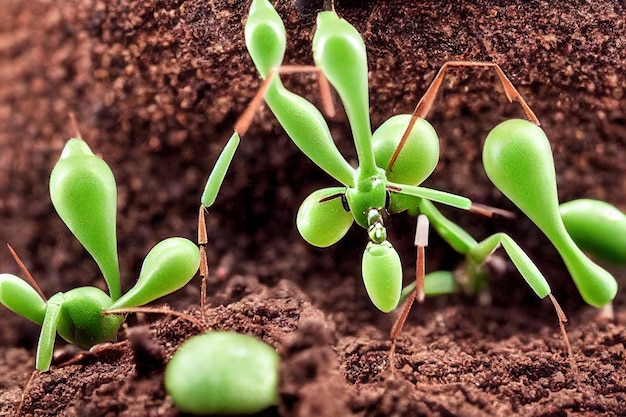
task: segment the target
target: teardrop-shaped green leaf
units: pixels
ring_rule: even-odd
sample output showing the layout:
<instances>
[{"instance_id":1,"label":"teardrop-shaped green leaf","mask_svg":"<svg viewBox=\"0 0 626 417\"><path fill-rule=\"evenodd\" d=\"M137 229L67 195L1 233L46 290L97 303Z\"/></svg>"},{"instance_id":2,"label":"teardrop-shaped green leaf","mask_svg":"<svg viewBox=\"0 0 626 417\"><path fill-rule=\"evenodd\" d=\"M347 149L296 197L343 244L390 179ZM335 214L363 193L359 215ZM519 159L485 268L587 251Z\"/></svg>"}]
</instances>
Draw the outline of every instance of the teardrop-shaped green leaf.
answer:
<instances>
[{"instance_id":1,"label":"teardrop-shaped green leaf","mask_svg":"<svg viewBox=\"0 0 626 417\"><path fill-rule=\"evenodd\" d=\"M373 304L380 310L386 313L396 308L400 299L402 288L402 268L400 259L398 253L387 240L379 244L369 242L363 255L362 264L362 270L363 280L368 294Z\"/></svg>"},{"instance_id":2,"label":"teardrop-shaped green leaf","mask_svg":"<svg viewBox=\"0 0 626 417\"><path fill-rule=\"evenodd\" d=\"M339 187L333 187L318 190L309 195L304 201L300 207L297 214L296 223L298 229L303 238L309 243L318 247L327 247L332 245L338 241L347 233L353 222L353 218L351 214L344 209L341 196L325 201L321 201L331 196L340 195L345 194L346 189Z\"/></svg>"},{"instance_id":3,"label":"teardrop-shaped green leaf","mask_svg":"<svg viewBox=\"0 0 626 417\"><path fill-rule=\"evenodd\" d=\"M372 137L372 144L377 167L384 168L388 181L411 185L420 185L433 171L439 161L439 139L432 125L423 119L417 119L403 148L390 171L388 168L389 162L411 120L411 114L399 114L392 117L377 128Z\"/></svg>"},{"instance_id":4,"label":"teardrop-shaped green leaf","mask_svg":"<svg viewBox=\"0 0 626 417\"><path fill-rule=\"evenodd\" d=\"M340 96L350 123L358 155L361 177L365 178L375 175L377 171L371 143L371 127L369 111L368 73L366 49L363 41L357 30L345 20L338 17L334 11L325 11L318 14L317 27L313 40L313 55L316 66L320 68L328 80L337 91Z\"/></svg>"},{"instance_id":5,"label":"teardrop-shaped green leaf","mask_svg":"<svg viewBox=\"0 0 626 417\"><path fill-rule=\"evenodd\" d=\"M191 280L198 270L200 263L200 255L198 247L188 239L177 237L171 237L160 242L152 248L145 258L136 285L119 299L113 303L109 309L114 309L141 306L177 290L181 288Z\"/></svg>"},{"instance_id":6,"label":"teardrop-shaped green leaf","mask_svg":"<svg viewBox=\"0 0 626 417\"><path fill-rule=\"evenodd\" d=\"M52 170L50 181L50 194L54 207L63 221L92 256L101 270L108 286L111 298L115 300L121 296L121 289L117 249L116 226L117 190L114 176L108 165L101 159L95 156L86 143L80 139L73 138L66 143L60 158Z\"/></svg>"},{"instance_id":7,"label":"teardrop-shaped green leaf","mask_svg":"<svg viewBox=\"0 0 626 417\"><path fill-rule=\"evenodd\" d=\"M29 320L40 325L43 323L46 309L46 304L37 292L30 285L20 278L13 274L0 274L0 303L12 311Z\"/></svg>"},{"instance_id":8,"label":"teardrop-shaped green leaf","mask_svg":"<svg viewBox=\"0 0 626 417\"><path fill-rule=\"evenodd\" d=\"M483 152L483 163L488 176L494 184L530 218L545 234L559 251L581 295L588 304L599 307L604 306L615 297L617 290L617 282L612 275L586 257L570 237L563 224L559 210L554 164L549 141L541 128L526 120L512 119L501 123L492 130L485 141Z\"/></svg>"},{"instance_id":9,"label":"teardrop-shaped green leaf","mask_svg":"<svg viewBox=\"0 0 626 417\"><path fill-rule=\"evenodd\" d=\"M568 202L560 205L560 212L567 231L575 242L583 251L591 254L599 259L618 265L626 264L626 215L616 207L603 201L588 199L581 199Z\"/></svg>"},{"instance_id":10,"label":"teardrop-shaped green leaf","mask_svg":"<svg viewBox=\"0 0 626 417\"><path fill-rule=\"evenodd\" d=\"M268 0L254 0L251 5L247 21L245 27L245 38L247 48L258 71L264 79L268 76L269 71L273 68L281 65L286 45L286 32L282 20L271 4Z\"/></svg>"}]
</instances>

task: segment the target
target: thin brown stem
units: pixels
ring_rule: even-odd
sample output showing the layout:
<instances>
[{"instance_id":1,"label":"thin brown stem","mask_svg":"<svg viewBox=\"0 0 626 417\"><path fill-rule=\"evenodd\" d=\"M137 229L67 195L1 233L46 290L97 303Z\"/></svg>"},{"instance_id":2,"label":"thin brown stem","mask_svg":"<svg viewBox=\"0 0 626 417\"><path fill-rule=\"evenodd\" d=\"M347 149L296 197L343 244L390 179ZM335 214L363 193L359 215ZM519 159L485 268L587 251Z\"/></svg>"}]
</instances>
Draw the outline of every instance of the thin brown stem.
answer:
<instances>
[{"instance_id":1,"label":"thin brown stem","mask_svg":"<svg viewBox=\"0 0 626 417\"><path fill-rule=\"evenodd\" d=\"M21 260L11 245L7 243L7 245L12 256L25 276L23 279L34 289L45 302L47 299L38 285L36 281L30 273L25 265Z\"/></svg>"},{"instance_id":2,"label":"thin brown stem","mask_svg":"<svg viewBox=\"0 0 626 417\"><path fill-rule=\"evenodd\" d=\"M148 307L143 307L123 308L106 310L101 313L104 315L118 314L135 313L162 314L177 317L189 322L201 329L205 329L205 324L193 317L189 315L175 310L171 310L168 306L164 306L160 308Z\"/></svg>"}]
</instances>

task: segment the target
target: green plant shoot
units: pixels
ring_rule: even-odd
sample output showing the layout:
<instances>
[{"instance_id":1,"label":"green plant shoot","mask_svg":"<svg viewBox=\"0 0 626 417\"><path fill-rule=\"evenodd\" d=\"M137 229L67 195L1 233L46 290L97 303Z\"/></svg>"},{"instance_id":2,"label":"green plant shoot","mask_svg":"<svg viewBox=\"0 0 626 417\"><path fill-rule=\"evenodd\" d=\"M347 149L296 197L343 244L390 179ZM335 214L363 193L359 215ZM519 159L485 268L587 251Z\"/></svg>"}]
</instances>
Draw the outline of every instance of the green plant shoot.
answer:
<instances>
[{"instance_id":1,"label":"green plant shoot","mask_svg":"<svg viewBox=\"0 0 626 417\"><path fill-rule=\"evenodd\" d=\"M122 314L102 314L106 311L135 307L151 302L184 286L197 272L201 260L197 246L188 239L177 237L165 239L151 249L144 260L138 281L127 293L122 295L118 262L115 224L117 201L115 180L109 166L94 154L82 139L73 138L68 141L52 172L50 182L50 193L53 204L62 220L93 257L103 274L109 290L108 294L96 287L82 287L55 294L47 300L17 256L12 252L27 278L28 283L13 274L0 274L0 303L16 313L42 326L37 349L36 368L41 371L47 371L50 367L56 335L81 348L87 349L99 343L116 340L118 330L124 319Z\"/></svg>"},{"instance_id":2,"label":"green plant shoot","mask_svg":"<svg viewBox=\"0 0 626 417\"><path fill-rule=\"evenodd\" d=\"M558 211L555 176L550 147L535 115L499 67L494 63L450 62L444 65L412 114L393 116L372 133L369 112L367 56L363 40L354 27L331 11L319 12L312 44L314 61L321 78L328 80L341 99L351 127L359 164L354 170L339 153L322 114L313 104L284 88L280 80L281 68L286 42L286 33L281 19L267 0L253 0L245 30L248 50L264 82L261 92L267 104L292 140L309 158L343 185L317 190L305 199L298 212L296 223L299 231L309 243L323 247L332 245L341 239L354 222L367 230L370 241L364 253L362 267L365 286L374 304L383 311L391 311L402 298L402 270L396 251L388 241L384 221L385 215L406 211L413 215L421 214L416 237L418 256L416 281L405 294L409 299L399 320L403 323L413 298L422 300L429 288L434 294L457 291L450 274L432 274L425 278L422 255L427 242L427 231L430 224L455 250L465 255L471 290L482 291L487 273L485 266L494 250L502 246L528 284L540 298L550 296L562 324L566 319L557 303L545 278L526 254L507 234L499 233L478 242L457 225L448 220L438 211L433 202L492 215L499 210L476 205L464 197L419 186L436 168L439 156L439 141L435 130L424 118L432 105L446 70L452 67L489 67L497 73L509 101L518 100L529 120L508 120L496 127L489 135L484 145L483 158L486 171L492 182L526 214L551 240L562 256L583 298L591 305L601 306L611 301L617 289L614 277L587 258L574 244L564 227ZM399 332L400 324L392 329L392 340ZM440 283L425 282L438 278Z\"/></svg>"}]
</instances>

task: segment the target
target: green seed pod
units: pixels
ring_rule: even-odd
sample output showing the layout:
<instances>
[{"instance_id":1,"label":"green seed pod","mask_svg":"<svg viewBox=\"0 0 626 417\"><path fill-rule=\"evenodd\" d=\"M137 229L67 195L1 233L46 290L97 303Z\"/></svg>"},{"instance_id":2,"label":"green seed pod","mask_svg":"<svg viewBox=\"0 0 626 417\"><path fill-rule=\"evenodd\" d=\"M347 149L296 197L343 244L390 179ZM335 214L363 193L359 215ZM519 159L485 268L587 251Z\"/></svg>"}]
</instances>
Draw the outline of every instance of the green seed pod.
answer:
<instances>
[{"instance_id":1,"label":"green seed pod","mask_svg":"<svg viewBox=\"0 0 626 417\"><path fill-rule=\"evenodd\" d=\"M41 297L30 285L20 278L13 274L0 274L0 303L12 311L29 320L40 325L43 323L46 309L46 305L44 301Z\"/></svg>"},{"instance_id":2,"label":"green seed pod","mask_svg":"<svg viewBox=\"0 0 626 417\"><path fill-rule=\"evenodd\" d=\"M353 218L351 214L344 209L341 198L337 197L327 201L319 202L324 198L338 194L345 194L345 188L337 187L332 187L315 191L306 198L299 208L296 219L296 223L298 230L304 239L312 245L319 247L327 247L332 245L338 241L347 233L353 222Z\"/></svg>"},{"instance_id":3,"label":"green seed pod","mask_svg":"<svg viewBox=\"0 0 626 417\"><path fill-rule=\"evenodd\" d=\"M587 199L569 201L560 206L560 212L567 231L578 246L584 251L598 258L616 265L626 264L626 215L613 205L602 201Z\"/></svg>"},{"instance_id":4,"label":"green seed pod","mask_svg":"<svg viewBox=\"0 0 626 417\"><path fill-rule=\"evenodd\" d=\"M189 339L182 345L167 365L165 373L165 388L175 404L181 411L197 414L253 414L278 403L278 367L280 358L272 347L254 337L231 332L210 332Z\"/></svg>"},{"instance_id":5,"label":"green seed pod","mask_svg":"<svg viewBox=\"0 0 626 417\"><path fill-rule=\"evenodd\" d=\"M400 114L392 117L379 126L373 134L372 143L377 166L386 169L387 179L393 182L410 185L419 185L434 171L439 159L439 141L435 130L429 122L421 118L417 119L403 148L390 171L388 165L411 119L411 114Z\"/></svg>"},{"instance_id":6,"label":"green seed pod","mask_svg":"<svg viewBox=\"0 0 626 417\"><path fill-rule=\"evenodd\" d=\"M197 273L200 263L200 255L198 247L188 239L177 237L172 237L164 240L155 245L145 257L136 285L111 305L110 309L134 307L143 305L163 296L171 293L183 287Z\"/></svg>"},{"instance_id":7,"label":"green seed pod","mask_svg":"<svg viewBox=\"0 0 626 417\"><path fill-rule=\"evenodd\" d=\"M402 268L400 259L398 253L387 240L379 244L369 242L363 255L362 264L362 270L363 280L368 294L373 304L380 310L386 313L396 308L400 299L402 288Z\"/></svg>"},{"instance_id":8,"label":"green seed pod","mask_svg":"<svg viewBox=\"0 0 626 417\"><path fill-rule=\"evenodd\" d=\"M115 179L108 165L101 159L95 156L88 146L83 140L74 138L67 142L59 159L52 171L50 179L50 194L54 207L61 218L71 231L92 256L101 270L108 286L111 298L116 301L121 295L120 277L117 252L116 223L117 193Z\"/></svg>"},{"instance_id":9,"label":"green seed pod","mask_svg":"<svg viewBox=\"0 0 626 417\"><path fill-rule=\"evenodd\" d=\"M118 330L124 319L124 315L103 315L102 311L107 310L112 302L109 296L98 288L92 287L79 287L65 293L61 304L57 329L60 336L67 341L83 349L88 349L99 343L116 340Z\"/></svg>"}]
</instances>

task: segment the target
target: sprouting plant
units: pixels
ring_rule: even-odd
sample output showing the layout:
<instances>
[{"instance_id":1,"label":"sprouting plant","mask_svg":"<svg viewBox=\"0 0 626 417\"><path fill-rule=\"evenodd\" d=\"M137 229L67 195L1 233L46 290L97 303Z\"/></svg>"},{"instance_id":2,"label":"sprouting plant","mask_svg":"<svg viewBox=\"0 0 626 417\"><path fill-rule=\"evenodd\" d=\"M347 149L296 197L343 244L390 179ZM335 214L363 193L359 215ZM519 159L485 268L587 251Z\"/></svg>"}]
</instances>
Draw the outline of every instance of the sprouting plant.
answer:
<instances>
[{"instance_id":1,"label":"sprouting plant","mask_svg":"<svg viewBox=\"0 0 626 417\"><path fill-rule=\"evenodd\" d=\"M278 367L280 358L272 347L252 336L223 331L213 331L190 338L182 345L168 363L165 372L165 387L177 408L184 412L199 414L253 414L278 403Z\"/></svg>"},{"instance_id":2,"label":"sprouting plant","mask_svg":"<svg viewBox=\"0 0 626 417\"><path fill-rule=\"evenodd\" d=\"M50 179L50 193L53 204L59 216L94 259L102 272L109 290L109 295L96 287L79 287L66 292L60 292L47 299L17 256L12 252L25 275L27 282L12 274L0 274L0 302L14 312L42 326L37 349L36 368L45 372L50 366L56 334L80 348L87 349L99 343L116 339L118 330L125 317L120 314L104 314L105 311L141 306L176 290L185 285L197 272L201 260L197 246L188 239L177 237L165 239L154 246L144 259L137 283L127 292L122 295L118 262L116 231L117 190L113 173L105 162L94 155L83 139L72 138L66 143L60 158L54 167Z\"/></svg>"},{"instance_id":3,"label":"sprouting plant","mask_svg":"<svg viewBox=\"0 0 626 417\"><path fill-rule=\"evenodd\" d=\"M368 230L369 241L363 256L362 267L364 283L374 305L385 312L395 309L402 299L402 270L398 254L388 241L384 221L386 215L406 211L419 217L416 236L417 255L416 282L404 292L408 300L391 333L392 341L398 335L414 299L422 300L426 294L452 292L456 287L452 273L424 276L424 249L427 245L429 223L457 251L466 256L468 273L475 289L480 289L485 273L483 266L495 249L502 246L525 280L540 298L549 296L557 311L561 324L567 320L557 303L545 278L521 248L507 234L499 233L478 242L460 227L443 216L433 202L491 215L498 210L476 204L464 197L419 186L433 171L438 161L439 143L435 130L425 119L447 70L451 67L487 67L496 71L509 101L518 100L529 120L515 119L504 121L491 131L484 143L483 164L490 180L539 227L559 251L584 300L594 306L604 306L616 295L617 285L613 276L590 260L574 243L564 227L559 211L554 166L550 145L535 115L500 68L495 63L448 62L441 69L412 114L393 116L372 133L369 116L368 75L365 45L357 30L333 11L320 11L312 43L315 67L281 66L286 44L286 34L282 20L267 0L253 0L245 29L247 48L264 83L235 128L240 135L244 134L259 103L264 100L294 143L316 164L339 182L341 186L318 190L305 199L298 212L297 227L304 239L315 246L330 246L341 239L354 222ZM330 83L341 99L351 127L359 164L355 170L339 153L322 114L313 104L283 87L280 75L298 71L317 72L322 87Z\"/></svg>"}]
</instances>

